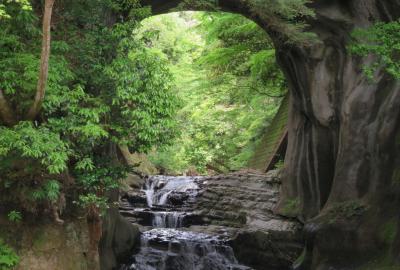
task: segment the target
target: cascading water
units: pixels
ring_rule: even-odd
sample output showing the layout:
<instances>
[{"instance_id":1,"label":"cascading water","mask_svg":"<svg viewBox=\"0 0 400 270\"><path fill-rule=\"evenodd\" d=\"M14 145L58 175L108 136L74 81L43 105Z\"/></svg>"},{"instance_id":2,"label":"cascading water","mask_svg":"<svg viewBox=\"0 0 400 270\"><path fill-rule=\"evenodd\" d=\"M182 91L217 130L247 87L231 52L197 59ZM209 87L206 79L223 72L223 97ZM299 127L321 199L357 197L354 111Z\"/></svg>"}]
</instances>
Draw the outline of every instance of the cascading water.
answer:
<instances>
[{"instance_id":1,"label":"cascading water","mask_svg":"<svg viewBox=\"0 0 400 270\"><path fill-rule=\"evenodd\" d=\"M122 266L119 270L250 270L251 268L238 264L231 247L226 244L224 240L217 237L201 233L187 232L174 229L153 229L142 234L142 246L140 252L132 257L132 261L126 265Z\"/></svg>"},{"instance_id":2,"label":"cascading water","mask_svg":"<svg viewBox=\"0 0 400 270\"><path fill-rule=\"evenodd\" d=\"M145 183L143 191L146 193L147 203L150 208L154 205L162 206L166 204L168 200L169 195L174 192L177 193L187 193L192 196L196 196L199 188L198 184L196 182L200 177L193 177L179 176L175 177L163 176L151 176Z\"/></svg>"},{"instance_id":3,"label":"cascading water","mask_svg":"<svg viewBox=\"0 0 400 270\"><path fill-rule=\"evenodd\" d=\"M139 252L131 257L131 261L127 264L121 266L120 270L245 270L252 269L237 263L232 248L227 244L229 239L225 235L212 236L207 234L183 230L183 227L197 224L191 224L186 220L193 215L190 211L190 205L194 202L199 191L199 181L203 181L201 177L187 177L153 176L148 178L142 191L145 195L145 200L147 205L147 209L143 209L143 205L135 205L135 203L130 203L133 208L133 214L151 216L151 222L145 226L151 225L152 229L144 232L141 237L141 247ZM127 205L123 209L127 211Z\"/></svg>"},{"instance_id":4,"label":"cascading water","mask_svg":"<svg viewBox=\"0 0 400 270\"><path fill-rule=\"evenodd\" d=\"M181 176L177 177L159 176L153 176L146 180L143 191L146 195L147 206L152 209L153 217L152 226L158 228L177 228L182 227L183 220L188 213L180 209L180 212L170 208L176 208L169 203L169 199L172 194L184 194L185 200L190 200L190 196L193 199L197 194L199 187L196 181L199 177L187 177Z\"/></svg>"},{"instance_id":5,"label":"cascading water","mask_svg":"<svg viewBox=\"0 0 400 270\"><path fill-rule=\"evenodd\" d=\"M182 221L185 216L185 213L177 212L154 212L153 227L160 228L178 228L182 227Z\"/></svg>"}]
</instances>

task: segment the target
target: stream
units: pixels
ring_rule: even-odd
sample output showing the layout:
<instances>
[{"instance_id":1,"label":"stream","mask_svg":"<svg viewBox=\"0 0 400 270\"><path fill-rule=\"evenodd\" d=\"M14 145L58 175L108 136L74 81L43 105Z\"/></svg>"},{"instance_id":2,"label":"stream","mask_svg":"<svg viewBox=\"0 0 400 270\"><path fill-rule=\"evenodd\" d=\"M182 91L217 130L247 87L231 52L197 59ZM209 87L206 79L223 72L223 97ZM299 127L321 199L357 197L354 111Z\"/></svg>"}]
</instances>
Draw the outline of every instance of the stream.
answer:
<instances>
[{"instance_id":1,"label":"stream","mask_svg":"<svg viewBox=\"0 0 400 270\"><path fill-rule=\"evenodd\" d=\"M141 224L144 229L141 239L141 246L139 252L131 257L130 262L121 266L119 270L252 270L249 267L239 264L229 243L229 235L223 232L217 235L211 235L206 233L190 231L188 227L192 225L204 225L199 217L191 211L197 195L201 190L200 186L204 177L168 176L152 176L147 179L141 193L146 196L139 196L122 203L120 211L129 221L129 217L134 217L135 221Z\"/></svg>"}]
</instances>

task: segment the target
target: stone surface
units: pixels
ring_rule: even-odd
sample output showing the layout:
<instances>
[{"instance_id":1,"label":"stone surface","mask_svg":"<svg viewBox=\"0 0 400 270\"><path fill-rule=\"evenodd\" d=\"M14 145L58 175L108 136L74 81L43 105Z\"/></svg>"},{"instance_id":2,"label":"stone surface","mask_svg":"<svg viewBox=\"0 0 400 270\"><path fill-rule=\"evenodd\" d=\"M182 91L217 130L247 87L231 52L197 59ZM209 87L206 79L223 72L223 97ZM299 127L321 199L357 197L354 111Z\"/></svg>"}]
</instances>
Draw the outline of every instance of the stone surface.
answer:
<instances>
[{"instance_id":1,"label":"stone surface","mask_svg":"<svg viewBox=\"0 0 400 270\"><path fill-rule=\"evenodd\" d=\"M241 173L205 178L201 185L203 189L197 199L196 211L211 224L237 228L232 234L232 244L236 257L240 262L257 269L281 270L288 269L300 254L303 247L301 232L302 227L299 222L275 215L273 211L279 199L280 177L279 171L271 171L267 174Z\"/></svg>"},{"instance_id":2,"label":"stone surface","mask_svg":"<svg viewBox=\"0 0 400 270\"><path fill-rule=\"evenodd\" d=\"M109 208L106 215L103 219L103 232L99 247L100 261L101 270L114 270L121 263L129 259L129 258L140 245L140 233L139 229L136 225L132 224L121 216L117 208Z\"/></svg>"},{"instance_id":3,"label":"stone surface","mask_svg":"<svg viewBox=\"0 0 400 270\"><path fill-rule=\"evenodd\" d=\"M46 223L26 224L20 224L18 225L0 222L0 236L16 250L21 260L16 270L91 270L88 265L87 258L89 243L86 220L80 221L77 220L73 221L66 220L64 225L58 225Z\"/></svg>"},{"instance_id":4,"label":"stone surface","mask_svg":"<svg viewBox=\"0 0 400 270\"><path fill-rule=\"evenodd\" d=\"M246 171L227 175L221 175L210 177L169 177L165 179L161 176L155 176L145 185L154 188L125 194L120 203L120 211L128 220L139 223L144 226L179 228L180 231L202 233L219 237L227 237L239 262L258 270L287 270L300 254L303 247L301 232L302 225L297 221L275 215L273 211L279 199L280 179L281 175L279 171L272 171L267 174L261 174L254 171ZM151 197L153 203L152 207L144 205L146 195ZM170 243L157 241L159 251L162 244L168 248ZM158 203L163 194L167 194L162 204ZM177 221L171 226L172 217ZM155 256L154 250L147 255ZM179 223L178 227L175 223Z\"/></svg>"}]
</instances>

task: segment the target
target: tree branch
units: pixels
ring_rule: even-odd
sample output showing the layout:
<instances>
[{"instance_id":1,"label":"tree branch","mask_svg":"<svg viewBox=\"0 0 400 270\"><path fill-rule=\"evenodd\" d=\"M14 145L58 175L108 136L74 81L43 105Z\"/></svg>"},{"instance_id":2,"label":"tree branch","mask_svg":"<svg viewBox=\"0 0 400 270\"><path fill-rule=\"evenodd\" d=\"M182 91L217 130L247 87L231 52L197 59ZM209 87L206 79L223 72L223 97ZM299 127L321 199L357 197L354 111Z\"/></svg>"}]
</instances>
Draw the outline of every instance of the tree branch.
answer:
<instances>
[{"instance_id":1,"label":"tree branch","mask_svg":"<svg viewBox=\"0 0 400 270\"><path fill-rule=\"evenodd\" d=\"M8 126L12 126L17 123L17 118L16 120L15 114L9 105L4 94L2 89L0 89L0 116L5 124Z\"/></svg>"},{"instance_id":2,"label":"tree branch","mask_svg":"<svg viewBox=\"0 0 400 270\"><path fill-rule=\"evenodd\" d=\"M34 120L38 113L40 112L45 95L47 80L48 76L49 58L50 54L51 30L51 20L53 7L55 0L45 0L45 9L43 19L43 30L42 47L39 78L37 85L37 89L34 101L28 112L26 116L27 120Z\"/></svg>"}]
</instances>

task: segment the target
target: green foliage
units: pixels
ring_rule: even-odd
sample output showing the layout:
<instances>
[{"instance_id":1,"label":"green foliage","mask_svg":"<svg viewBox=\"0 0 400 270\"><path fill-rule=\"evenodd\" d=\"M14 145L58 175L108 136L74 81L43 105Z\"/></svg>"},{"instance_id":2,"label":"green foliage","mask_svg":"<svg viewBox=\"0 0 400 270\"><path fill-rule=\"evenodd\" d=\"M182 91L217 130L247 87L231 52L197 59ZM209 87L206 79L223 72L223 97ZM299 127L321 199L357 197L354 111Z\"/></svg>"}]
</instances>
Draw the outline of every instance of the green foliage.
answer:
<instances>
[{"instance_id":1,"label":"green foliage","mask_svg":"<svg viewBox=\"0 0 400 270\"><path fill-rule=\"evenodd\" d=\"M22 215L19 211L13 210L9 212L7 216L8 220L15 223L19 223L22 219Z\"/></svg>"},{"instance_id":2,"label":"green foliage","mask_svg":"<svg viewBox=\"0 0 400 270\"><path fill-rule=\"evenodd\" d=\"M89 209L93 208L98 209L102 215L107 208L108 210L109 205L107 199L103 196L99 196L93 193L89 193L89 194L79 196L79 201L76 203L80 206L85 209Z\"/></svg>"},{"instance_id":3,"label":"green foliage","mask_svg":"<svg viewBox=\"0 0 400 270\"><path fill-rule=\"evenodd\" d=\"M32 195L33 199L38 201L43 200L48 200L54 202L58 199L60 192L60 185L58 181L54 180L48 180L40 187L39 188L32 191Z\"/></svg>"},{"instance_id":4,"label":"green foliage","mask_svg":"<svg viewBox=\"0 0 400 270\"><path fill-rule=\"evenodd\" d=\"M7 246L4 242L0 237L0 269L3 270L10 270L14 268L14 267L18 265L20 259L19 258L17 254L8 246Z\"/></svg>"},{"instance_id":5,"label":"green foliage","mask_svg":"<svg viewBox=\"0 0 400 270\"><path fill-rule=\"evenodd\" d=\"M177 10L198 10L215 11L219 9L218 4L218 0L185 0L181 2L178 7Z\"/></svg>"},{"instance_id":6,"label":"green foliage","mask_svg":"<svg viewBox=\"0 0 400 270\"><path fill-rule=\"evenodd\" d=\"M59 174L67 168L67 163L69 152L69 148L67 144L61 140L60 135L52 132L47 128L42 126L37 128L30 122L21 122L12 128L0 127L0 158L10 158L15 160L22 159L27 159L39 161L41 165L45 167L50 174Z\"/></svg>"},{"instance_id":7,"label":"green foliage","mask_svg":"<svg viewBox=\"0 0 400 270\"><path fill-rule=\"evenodd\" d=\"M11 17L10 12L11 14L10 9L19 9L27 11L31 11L32 9L32 7L29 0L1 0L0 3L0 20L5 19L10 19Z\"/></svg>"},{"instance_id":8,"label":"green foliage","mask_svg":"<svg viewBox=\"0 0 400 270\"><path fill-rule=\"evenodd\" d=\"M114 80L116 87L116 91L112 101L112 106L118 108L112 116L113 121L110 126L118 143L126 145L135 151L144 152L148 151L153 146L157 146L168 143L176 134L174 116L179 105L178 100L172 92L172 76L167 67L167 63L161 54L149 49L145 49L141 51L130 51L127 58L116 58L108 70L108 75Z\"/></svg>"},{"instance_id":9,"label":"green foliage","mask_svg":"<svg viewBox=\"0 0 400 270\"><path fill-rule=\"evenodd\" d=\"M32 10L26 6L28 1L0 1L0 14L7 14L7 19L0 19L0 87L19 121L14 127L0 126L0 199L1 203L15 203L24 211L37 212L54 204L65 188L68 176L78 179L68 192L76 192L76 197L82 196L82 207L92 201L92 208L107 201L104 197L107 190L118 186L118 181L127 174L114 172L116 153L110 158L109 149L119 143L128 144L132 151L146 151L152 147L170 143L176 133L174 117L179 101L172 92L172 76L162 56L156 52L148 49L135 32L141 20L150 15L149 9L140 7L139 1L97 0L59 1L53 11L54 29L52 36L49 75L45 99L41 113L33 123L23 121L23 117L32 103L38 78L41 46L41 21L33 10L42 10L43 1L34 1ZM99 203L94 203L93 195L98 196ZM113 13L119 13L119 17L115 19Z\"/></svg>"},{"instance_id":10,"label":"green foliage","mask_svg":"<svg viewBox=\"0 0 400 270\"><path fill-rule=\"evenodd\" d=\"M312 0L248 0L242 2L243 5L248 5L252 14L256 17L263 19L271 33L274 33L275 39L289 44L308 45L318 42L318 37L313 33L305 31L309 25L307 24L307 20L315 17L315 12L309 6L312 2ZM199 10L216 11L220 10L219 4L219 0L184 0L177 9L180 10Z\"/></svg>"},{"instance_id":11,"label":"green foliage","mask_svg":"<svg viewBox=\"0 0 400 270\"><path fill-rule=\"evenodd\" d=\"M263 30L253 22L237 15L222 13L196 13L185 12L154 17L145 21L140 31L145 36L148 46L163 53L168 59L175 77L176 88L185 105L179 112L178 117L180 123L181 135L171 147L159 149L151 155L151 159L159 166L171 172L182 173L196 167L197 171L204 173L209 169L223 172L243 168L253 153L255 145L262 131L275 113L280 103L280 96L284 95L286 86L283 76L276 64L271 42L266 36ZM267 67L262 67L265 62Z\"/></svg>"},{"instance_id":12,"label":"green foliage","mask_svg":"<svg viewBox=\"0 0 400 270\"><path fill-rule=\"evenodd\" d=\"M366 56L371 54L376 56L378 60L372 64L364 67L365 74L371 79L373 79L375 71L382 66L385 68L386 72L396 79L400 79L400 21L394 21L389 23L379 22L367 29L356 29L353 33L354 42L350 45L350 50L353 54L361 56Z\"/></svg>"},{"instance_id":13,"label":"green foliage","mask_svg":"<svg viewBox=\"0 0 400 270\"><path fill-rule=\"evenodd\" d=\"M78 183L86 192L91 193L91 192L98 193L103 193L112 189L120 187L117 180L124 179L131 170L131 168L126 166L109 164L106 159L97 159L95 164L92 164L93 167L88 170L84 170L80 169L76 172Z\"/></svg>"},{"instance_id":14,"label":"green foliage","mask_svg":"<svg viewBox=\"0 0 400 270\"><path fill-rule=\"evenodd\" d=\"M108 191L119 188L120 183L119 180L126 178L128 173L132 171L131 167L118 164L110 164L106 158L94 158L96 159L84 158L80 165L75 166L75 174L77 178L77 186L81 191L81 195L79 195L79 200L75 203L86 209L92 208L99 209L102 214L108 207L108 201L105 195ZM82 165L83 161L86 165Z\"/></svg>"},{"instance_id":15,"label":"green foliage","mask_svg":"<svg viewBox=\"0 0 400 270\"><path fill-rule=\"evenodd\" d=\"M315 14L313 10L307 6L309 4L313 2L310 0L250 0L250 4L254 13L262 18L267 24L270 30L276 33L282 41L292 44L299 44L308 45L319 41L318 40L315 34L305 31L308 25L305 20L315 17Z\"/></svg>"}]
</instances>

